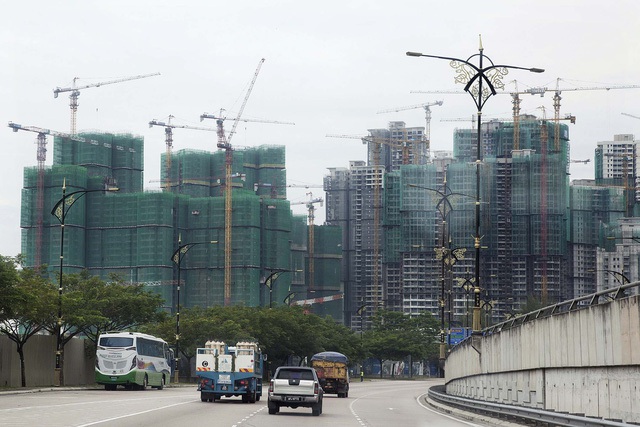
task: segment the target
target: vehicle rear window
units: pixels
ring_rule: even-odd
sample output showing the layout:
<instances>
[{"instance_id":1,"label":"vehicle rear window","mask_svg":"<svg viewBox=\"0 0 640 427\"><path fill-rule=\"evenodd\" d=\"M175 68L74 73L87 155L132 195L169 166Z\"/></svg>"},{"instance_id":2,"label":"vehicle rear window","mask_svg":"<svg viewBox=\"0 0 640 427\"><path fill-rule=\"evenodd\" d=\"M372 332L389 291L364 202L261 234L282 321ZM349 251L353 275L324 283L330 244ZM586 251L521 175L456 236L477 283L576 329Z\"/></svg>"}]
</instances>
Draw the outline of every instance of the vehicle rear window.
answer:
<instances>
[{"instance_id":1,"label":"vehicle rear window","mask_svg":"<svg viewBox=\"0 0 640 427\"><path fill-rule=\"evenodd\" d=\"M125 337L101 337L99 343L100 346L105 347L128 347L133 346L133 338Z\"/></svg>"},{"instance_id":2,"label":"vehicle rear window","mask_svg":"<svg viewBox=\"0 0 640 427\"><path fill-rule=\"evenodd\" d=\"M280 370L278 374L278 379L287 379L308 380L314 380L313 373L309 370L294 370L287 369L283 370Z\"/></svg>"}]
</instances>

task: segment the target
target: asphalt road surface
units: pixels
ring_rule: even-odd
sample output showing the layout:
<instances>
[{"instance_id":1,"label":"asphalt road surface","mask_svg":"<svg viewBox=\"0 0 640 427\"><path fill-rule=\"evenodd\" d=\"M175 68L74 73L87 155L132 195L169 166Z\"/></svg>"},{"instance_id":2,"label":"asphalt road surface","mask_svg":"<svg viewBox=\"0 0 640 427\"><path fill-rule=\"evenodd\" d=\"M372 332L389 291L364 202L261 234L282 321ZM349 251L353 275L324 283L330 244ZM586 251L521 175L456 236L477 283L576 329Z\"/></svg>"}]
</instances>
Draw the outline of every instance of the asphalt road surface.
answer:
<instances>
[{"instance_id":1,"label":"asphalt road surface","mask_svg":"<svg viewBox=\"0 0 640 427\"><path fill-rule=\"evenodd\" d=\"M88 427L93 426L164 426L183 427L196 426L237 427L273 427L304 426L359 427L478 426L482 425L438 413L426 404L424 399L428 389L438 381L375 381L352 382L348 398L338 398L334 395L325 395L322 414L318 417L313 417L309 408L282 408L278 415L269 415L266 406L266 395L256 404L242 403L240 398L224 398L219 402L202 402L195 386L168 387L163 390L150 389L139 391L91 389L73 390L58 389L43 392L0 395L0 426Z\"/></svg>"}]
</instances>

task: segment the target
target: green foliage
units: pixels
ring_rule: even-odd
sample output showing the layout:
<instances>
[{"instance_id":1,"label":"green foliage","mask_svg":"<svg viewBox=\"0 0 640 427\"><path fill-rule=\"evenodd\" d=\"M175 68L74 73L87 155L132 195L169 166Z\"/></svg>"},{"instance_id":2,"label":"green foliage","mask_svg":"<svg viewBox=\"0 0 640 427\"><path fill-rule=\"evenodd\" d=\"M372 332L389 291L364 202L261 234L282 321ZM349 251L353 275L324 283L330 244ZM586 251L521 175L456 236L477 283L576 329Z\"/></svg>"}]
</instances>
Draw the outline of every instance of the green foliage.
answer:
<instances>
[{"instance_id":1,"label":"green foliage","mask_svg":"<svg viewBox=\"0 0 640 427\"><path fill-rule=\"evenodd\" d=\"M334 322L330 317L322 318L316 315L305 313L302 308L282 306L277 308L247 307L240 306L224 307L182 309L180 315L180 356L189 359L195 356L197 347L203 347L206 341L217 340L233 343L246 340L256 340L267 355L272 367L282 365L292 356L309 359L313 354L323 351L337 351L345 354L351 359L361 358L359 340L351 330ZM162 337L175 346L176 319L172 318L156 324L149 324L144 327L144 331Z\"/></svg>"},{"instance_id":2,"label":"green foliage","mask_svg":"<svg viewBox=\"0 0 640 427\"><path fill-rule=\"evenodd\" d=\"M22 387L26 386L26 376L24 354L24 347L28 340L42 329L44 324L50 321L55 310L55 293L45 278L36 270L30 269L16 270L17 260L2 257L0 264L0 291L2 295L0 310L0 333L5 335L16 344L16 348L20 358Z\"/></svg>"},{"instance_id":3,"label":"green foliage","mask_svg":"<svg viewBox=\"0 0 640 427\"><path fill-rule=\"evenodd\" d=\"M373 328L363 334L363 344L369 356L381 360L401 360L409 356L415 360L431 358L438 354L437 337L439 329L436 319L431 314L426 312L414 317L409 316L399 312L380 310L373 318Z\"/></svg>"}]
</instances>

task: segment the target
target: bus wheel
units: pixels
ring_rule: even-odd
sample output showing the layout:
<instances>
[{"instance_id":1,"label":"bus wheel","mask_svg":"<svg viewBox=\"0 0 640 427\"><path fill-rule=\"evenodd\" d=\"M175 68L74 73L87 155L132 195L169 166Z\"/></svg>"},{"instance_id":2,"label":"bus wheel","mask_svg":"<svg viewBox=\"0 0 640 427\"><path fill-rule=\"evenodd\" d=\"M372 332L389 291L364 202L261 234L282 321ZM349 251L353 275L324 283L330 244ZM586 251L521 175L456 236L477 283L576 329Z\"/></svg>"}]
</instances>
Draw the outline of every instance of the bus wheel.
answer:
<instances>
[{"instance_id":1,"label":"bus wheel","mask_svg":"<svg viewBox=\"0 0 640 427\"><path fill-rule=\"evenodd\" d=\"M159 390L163 390L165 383L165 379L164 374L161 378L161 381L159 386L157 386L158 391Z\"/></svg>"},{"instance_id":2,"label":"bus wheel","mask_svg":"<svg viewBox=\"0 0 640 427\"><path fill-rule=\"evenodd\" d=\"M141 390L145 390L147 388L148 384L148 379L146 375L145 375L143 379L143 381L140 387Z\"/></svg>"},{"instance_id":3,"label":"bus wheel","mask_svg":"<svg viewBox=\"0 0 640 427\"><path fill-rule=\"evenodd\" d=\"M107 390L111 391L116 390L117 386L116 384L105 384L105 390Z\"/></svg>"}]
</instances>

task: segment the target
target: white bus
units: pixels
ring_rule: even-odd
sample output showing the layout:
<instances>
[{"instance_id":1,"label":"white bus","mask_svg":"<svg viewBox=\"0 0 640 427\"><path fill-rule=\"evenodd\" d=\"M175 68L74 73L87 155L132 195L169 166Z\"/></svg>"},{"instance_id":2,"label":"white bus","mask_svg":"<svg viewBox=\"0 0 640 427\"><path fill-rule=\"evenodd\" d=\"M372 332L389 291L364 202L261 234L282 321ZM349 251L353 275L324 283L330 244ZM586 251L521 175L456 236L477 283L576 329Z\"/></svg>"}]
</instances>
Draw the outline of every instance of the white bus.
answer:
<instances>
[{"instance_id":1,"label":"white bus","mask_svg":"<svg viewBox=\"0 0 640 427\"><path fill-rule=\"evenodd\" d=\"M104 385L106 390L115 390L119 384L127 388L135 388L144 389L148 386L161 389L170 381L173 356L173 352L164 340L150 335L134 332L108 332L100 335L97 344L95 372L95 379L97 384Z\"/></svg>"}]
</instances>

